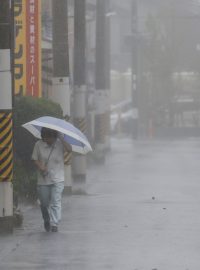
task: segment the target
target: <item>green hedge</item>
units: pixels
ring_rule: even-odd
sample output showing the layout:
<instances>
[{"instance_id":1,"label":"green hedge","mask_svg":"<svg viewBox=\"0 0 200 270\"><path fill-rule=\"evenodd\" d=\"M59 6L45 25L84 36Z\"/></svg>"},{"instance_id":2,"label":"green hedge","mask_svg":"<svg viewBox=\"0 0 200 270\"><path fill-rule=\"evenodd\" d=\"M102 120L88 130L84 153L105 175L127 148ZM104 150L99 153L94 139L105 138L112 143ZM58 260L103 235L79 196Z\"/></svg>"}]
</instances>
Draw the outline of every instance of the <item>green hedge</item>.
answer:
<instances>
[{"instance_id":1,"label":"green hedge","mask_svg":"<svg viewBox=\"0 0 200 270\"><path fill-rule=\"evenodd\" d=\"M42 98L24 97L16 97L14 101L13 118L13 128L14 134L13 138L14 144L14 177L13 181L14 189L14 193L15 197L24 197L32 200L36 198L36 171L34 166L31 160L31 156L34 144L35 144L36 140L28 131L24 129L21 125L36 118L43 116L52 116L62 118L63 114L60 105L48 100Z\"/></svg>"}]
</instances>

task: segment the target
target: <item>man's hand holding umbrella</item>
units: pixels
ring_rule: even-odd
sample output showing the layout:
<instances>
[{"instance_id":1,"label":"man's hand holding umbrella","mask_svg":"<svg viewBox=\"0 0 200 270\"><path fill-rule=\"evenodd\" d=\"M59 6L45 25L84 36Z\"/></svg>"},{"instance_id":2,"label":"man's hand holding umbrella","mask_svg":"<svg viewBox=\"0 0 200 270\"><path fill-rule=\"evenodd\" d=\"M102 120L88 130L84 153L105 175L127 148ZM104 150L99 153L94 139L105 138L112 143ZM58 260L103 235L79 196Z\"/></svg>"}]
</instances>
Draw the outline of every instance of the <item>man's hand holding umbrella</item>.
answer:
<instances>
[{"instance_id":1,"label":"man's hand holding umbrella","mask_svg":"<svg viewBox=\"0 0 200 270\"><path fill-rule=\"evenodd\" d=\"M65 151L68 152L72 152L72 147L65 139L64 141L64 137L63 134L59 133L58 132L58 137L62 143Z\"/></svg>"}]
</instances>

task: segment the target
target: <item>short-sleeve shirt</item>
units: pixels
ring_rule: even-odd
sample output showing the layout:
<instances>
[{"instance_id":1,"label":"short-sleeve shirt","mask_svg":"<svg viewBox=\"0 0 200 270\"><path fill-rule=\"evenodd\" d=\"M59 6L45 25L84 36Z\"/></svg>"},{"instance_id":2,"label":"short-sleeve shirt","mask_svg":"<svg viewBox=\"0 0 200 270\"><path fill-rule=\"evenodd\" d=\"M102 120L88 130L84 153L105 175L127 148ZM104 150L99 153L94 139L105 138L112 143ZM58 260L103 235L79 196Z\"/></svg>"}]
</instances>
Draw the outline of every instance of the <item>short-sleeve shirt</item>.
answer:
<instances>
[{"instance_id":1,"label":"short-sleeve shirt","mask_svg":"<svg viewBox=\"0 0 200 270\"><path fill-rule=\"evenodd\" d=\"M47 172L48 172L46 176L42 176L38 169L37 175L38 173L38 185L50 185L56 182L63 182L64 180L64 149L62 144L60 140L58 139L57 139L54 145L50 146L45 142L41 140L37 141L34 147L32 155L32 160L36 160L41 162L45 165L48 159L47 167ZM53 150L52 149L53 146Z\"/></svg>"}]
</instances>

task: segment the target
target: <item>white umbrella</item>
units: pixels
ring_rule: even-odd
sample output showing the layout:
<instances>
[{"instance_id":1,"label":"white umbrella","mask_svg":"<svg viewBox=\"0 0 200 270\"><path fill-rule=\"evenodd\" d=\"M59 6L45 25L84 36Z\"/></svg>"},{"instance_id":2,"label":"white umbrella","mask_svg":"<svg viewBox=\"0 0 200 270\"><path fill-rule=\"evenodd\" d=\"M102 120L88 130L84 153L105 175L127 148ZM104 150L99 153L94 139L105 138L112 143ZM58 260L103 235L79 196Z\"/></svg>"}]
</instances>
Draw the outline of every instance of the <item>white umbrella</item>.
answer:
<instances>
[{"instance_id":1,"label":"white umbrella","mask_svg":"<svg viewBox=\"0 0 200 270\"><path fill-rule=\"evenodd\" d=\"M64 140L66 140L72 147L72 151L82 154L85 154L93 150L92 149L92 148L86 137L81 131L71 124L62 119L57 118L48 116L44 116L31 121L21 125L37 138L41 138L41 128L43 127L55 130L63 134L64 136Z\"/></svg>"}]
</instances>

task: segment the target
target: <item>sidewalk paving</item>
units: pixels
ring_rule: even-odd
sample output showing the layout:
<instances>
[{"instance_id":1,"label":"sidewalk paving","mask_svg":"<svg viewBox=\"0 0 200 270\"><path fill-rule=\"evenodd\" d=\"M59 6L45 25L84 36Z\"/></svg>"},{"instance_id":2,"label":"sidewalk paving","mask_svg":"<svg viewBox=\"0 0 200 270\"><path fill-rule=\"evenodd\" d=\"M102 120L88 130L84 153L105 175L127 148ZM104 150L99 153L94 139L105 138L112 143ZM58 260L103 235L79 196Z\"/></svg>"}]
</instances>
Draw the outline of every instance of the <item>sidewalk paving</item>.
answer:
<instances>
[{"instance_id":1,"label":"sidewalk paving","mask_svg":"<svg viewBox=\"0 0 200 270\"><path fill-rule=\"evenodd\" d=\"M63 201L63 217L58 233L47 233L43 231L43 226L39 206L27 206L23 209L24 215L24 223L22 228L15 230L14 234L9 236L0 236L0 270L105 270L200 270L200 264L199 256L200 248L200 141L196 140L181 141L139 142L135 143L128 139L112 139L112 152L107 156L105 165L95 165L89 167L86 187L87 195L80 195L64 196Z\"/></svg>"}]
</instances>

